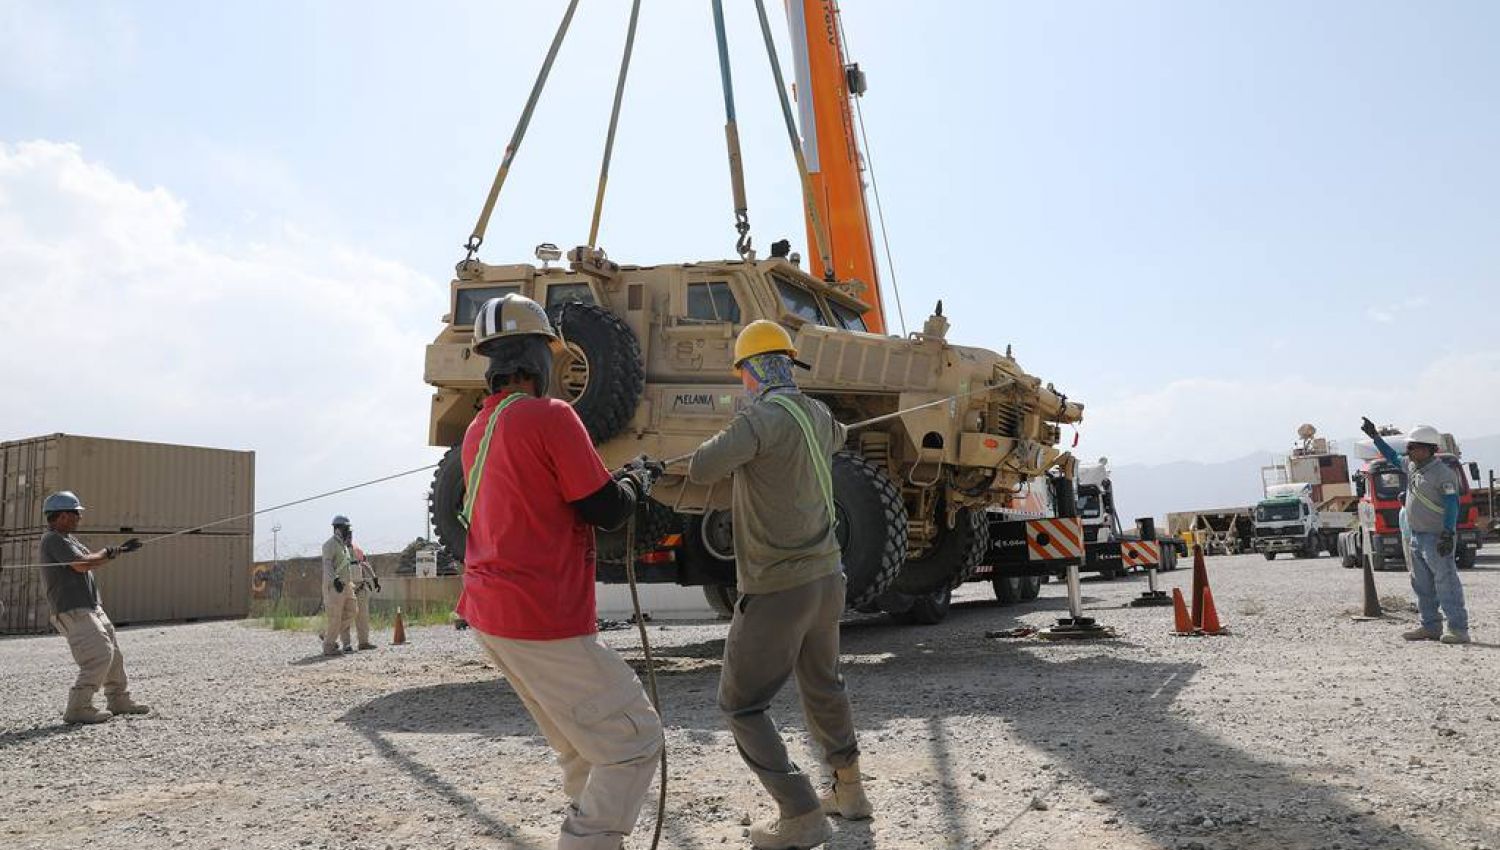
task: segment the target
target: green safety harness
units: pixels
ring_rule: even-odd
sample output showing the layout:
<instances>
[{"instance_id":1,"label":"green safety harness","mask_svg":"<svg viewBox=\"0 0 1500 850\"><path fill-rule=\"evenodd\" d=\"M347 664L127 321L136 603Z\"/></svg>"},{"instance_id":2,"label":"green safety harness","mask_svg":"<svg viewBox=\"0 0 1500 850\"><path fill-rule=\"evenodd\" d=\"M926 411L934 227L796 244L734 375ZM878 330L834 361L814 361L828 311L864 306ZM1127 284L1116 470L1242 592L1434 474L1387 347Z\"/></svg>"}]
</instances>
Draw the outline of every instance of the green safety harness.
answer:
<instances>
[{"instance_id":1,"label":"green safety harness","mask_svg":"<svg viewBox=\"0 0 1500 850\"><path fill-rule=\"evenodd\" d=\"M500 414L513 403L525 397L525 393L517 392L504 399L495 407L488 420L472 467L467 480L463 506L458 516L460 522L465 528L469 528L473 511L477 498L494 430Z\"/></svg>"},{"instance_id":2,"label":"green safety harness","mask_svg":"<svg viewBox=\"0 0 1500 850\"><path fill-rule=\"evenodd\" d=\"M830 461L821 448L815 434L814 427L806 412L790 399L782 395L772 394L765 397L769 401L785 409L794 419L803 433L815 471L827 508L830 524L836 524Z\"/></svg>"}]
</instances>

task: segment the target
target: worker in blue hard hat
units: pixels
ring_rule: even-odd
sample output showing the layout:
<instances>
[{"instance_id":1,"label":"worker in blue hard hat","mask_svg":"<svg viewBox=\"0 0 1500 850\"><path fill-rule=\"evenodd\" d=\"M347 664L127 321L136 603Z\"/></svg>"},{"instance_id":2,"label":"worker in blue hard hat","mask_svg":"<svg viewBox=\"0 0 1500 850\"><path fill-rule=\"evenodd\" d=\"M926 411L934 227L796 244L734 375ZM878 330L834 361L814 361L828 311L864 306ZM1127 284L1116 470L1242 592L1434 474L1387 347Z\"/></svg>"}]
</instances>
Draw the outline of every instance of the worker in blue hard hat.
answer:
<instances>
[{"instance_id":1,"label":"worker in blue hard hat","mask_svg":"<svg viewBox=\"0 0 1500 850\"><path fill-rule=\"evenodd\" d=\"M51 624L65 637L80 672L70 692L63 719L67 724L88 724L106 721L116 714L145 714L150 708L131 699L123 658L113 625L103 607L93 572L119 556L141 549L141 541L132 537L118 546L91 551L74 534L80 524L85 507L71 490L53 493L44 500L43 512L48 528L40 540L41 573L51 613ZM92 696L102 687L105 693L107 710L96 710Z\"/></svg>"},{"instance_id":2,"label":"worker in blue hard hat","mask_svg":"<svg viewBox=\"0 0 1500 850\"><path fill-rule=\"evenodd\" d=\"M1372 421L1364 417L1361 428L1389 463L1405 470L1407 476L1406 497L1401 522L1412 587L1417 598L1421 624L1401 635L1408 641L1437 640L1445 644L1466 644L1470 642L1466 604L1456 562L1456 533L1460 510L1461 475L1438 457L1443 436L1434 428L1426 425L1416 427L1407 435L1404 460L1382 436Z\"/></svg>"},{"instance_id":3,"label":"worker in blue hard hat","mask_svg":"<svg viewBox=\"0 0 1500 850\"><path fill-rule=\"evenodd\" d=\"M352 546L352 529L349 517L338 515L332 519L333 534L322 546L322 591L326 623L321 634L323 654L328 657L340 655L340 637L343 641L342 652L353 652L349 634L349 625L357 617L357 601L355 597L355 561Z\"/></svg>"}]
</instances>

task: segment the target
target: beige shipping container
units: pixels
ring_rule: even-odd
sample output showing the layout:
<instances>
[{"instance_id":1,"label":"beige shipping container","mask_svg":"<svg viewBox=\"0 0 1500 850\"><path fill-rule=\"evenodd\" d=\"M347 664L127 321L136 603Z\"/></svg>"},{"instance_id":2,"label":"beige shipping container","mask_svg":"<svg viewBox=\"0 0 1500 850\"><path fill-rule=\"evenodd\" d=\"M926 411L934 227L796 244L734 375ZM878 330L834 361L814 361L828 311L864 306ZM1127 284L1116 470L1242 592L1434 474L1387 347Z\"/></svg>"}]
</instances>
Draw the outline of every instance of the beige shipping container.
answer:
<instances>
[{"instance_id":1,"label":"beige shipping container","mask_svg":"<svg viewBox=\"0 0 1500 850\"><path fill-rule=\"evenodd\" d=\"M254 511L254 452L56 434L0 444L0 536L34 534L46 530L41 507L47 495L58 490L73 490L86 506L79 532L118 532L152 534L183 530ZM252 532L252 518L246 516L205 530L214 534L244 535Z\"/></svg>"},{"instance_id":2,"label":"beige shipping container","mask_svg":"<svg viewBox=\"0 0 1500 850\"><path fill-rule=\"evenodd\" d=\"M116 625L156 622L245 617L249 609L252 538L248 535L189 534L152 543L137 552L119 558L94 572L104 607ZM6 605L0 616L0 635L50 631L49 614L39 568L9 569L4 565L37 563L39 556L40 533L10 538L0 543L0 601ZM119 545L132 535L78 532L78 538L92 550Z\"/></svg>"}]
</instances>

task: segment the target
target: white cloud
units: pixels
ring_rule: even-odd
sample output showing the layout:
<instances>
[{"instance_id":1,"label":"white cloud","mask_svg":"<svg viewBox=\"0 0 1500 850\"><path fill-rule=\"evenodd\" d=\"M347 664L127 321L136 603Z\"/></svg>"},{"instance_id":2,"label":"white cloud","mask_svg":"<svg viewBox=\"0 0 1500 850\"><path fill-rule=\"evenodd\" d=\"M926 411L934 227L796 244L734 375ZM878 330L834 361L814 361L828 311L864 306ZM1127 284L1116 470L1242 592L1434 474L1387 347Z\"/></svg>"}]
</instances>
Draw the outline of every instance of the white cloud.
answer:
<instances>
[{"instance_id":1,"label":"white cloud","mask_svg":"<svg viewBox=\"0 0 1500 850\"><path fill-rule=\"evenodd\" d=\"M1356 434L1361 415L1405 428L1424 422L1463 438L1500 434L1500 348L1435 356L1410 383L1392 383L1375 362L1362 363L1356 358L1328 362L1330 377L1315 380L1298 376L1264 382L1195 378L1173 381L1159 388L1089 405L1078 454L1088 459L1105 454L1120 463L1158 463L1176 460L1219 461L1242 456L1256 450L1287 448L1294 442L1296 426L1309 421L1330 438Z\"/></svg>"},{"instance_id":2,"label":"white cloud","mask_svg":"<svg viewBox=\"0 0 1500 850\"><path fill-rule=\"evenodd\" d=\"M1395 322L1401 317L1409 314L1413 311L1427 307L1430 302L1428 298L1421 296L1404 299L1396 304L1385 307L1370 306L1366 308L1366 317L1372 321L1383 324L1390 324Z\"/></svg>"},{"instance_id":3,"label":"white cloud","mask_svg":"<svg viewBox=\"0 0 1500 850\"><path fill-rule=\"evenodd\" d=\"M433 461L437 452L425 446L429 389L421 382L423 351L444 311L447 287L399 264L281 226L251 244L214 244L191 234L189 207L165 188L143 188L84 158L78 147L44 141L0 146L0 358L7 366L0 415L4 439L57 431L257 450L257 505L273 504ZM327 517L337 510L355 517L358 537L377 551L400 545L423 531L424 475L280 513L282 551L308 550L327 535ZM257 542L269 542L270 518L265 518Z\"/></svg>"}]
</instances>

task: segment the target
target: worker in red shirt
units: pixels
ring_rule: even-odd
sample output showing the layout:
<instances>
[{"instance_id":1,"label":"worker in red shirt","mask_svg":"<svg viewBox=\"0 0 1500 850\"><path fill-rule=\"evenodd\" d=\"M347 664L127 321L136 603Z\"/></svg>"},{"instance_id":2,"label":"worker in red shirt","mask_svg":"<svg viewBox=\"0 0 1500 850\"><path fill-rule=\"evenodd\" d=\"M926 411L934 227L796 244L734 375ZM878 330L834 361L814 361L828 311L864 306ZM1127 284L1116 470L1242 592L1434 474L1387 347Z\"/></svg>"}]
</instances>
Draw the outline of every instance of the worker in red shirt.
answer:
<instances>
[{"instance_id":1,"label":"worker in red shirt","mask_svg":"<svg viewBox=\"0 0 1500 850\"><path fill-rule=\"evenodd\" d=\"M546 396L554 352L560 346L543 309L532 300L514 294L486 301L474 322L474 352L489 358L486 380L490 393L464 437L462 456L466 488L461 518L468 527L463 590L457 609L520 698L557 754L569 804L561 827L558 850L617 850L635 825L663 746L661 722L632 669L599 639L596 624L594 527L613 529L624 525L661 470L639 462L610 475L576 413L566 402Z\"/></svg>"}]
</instances>

